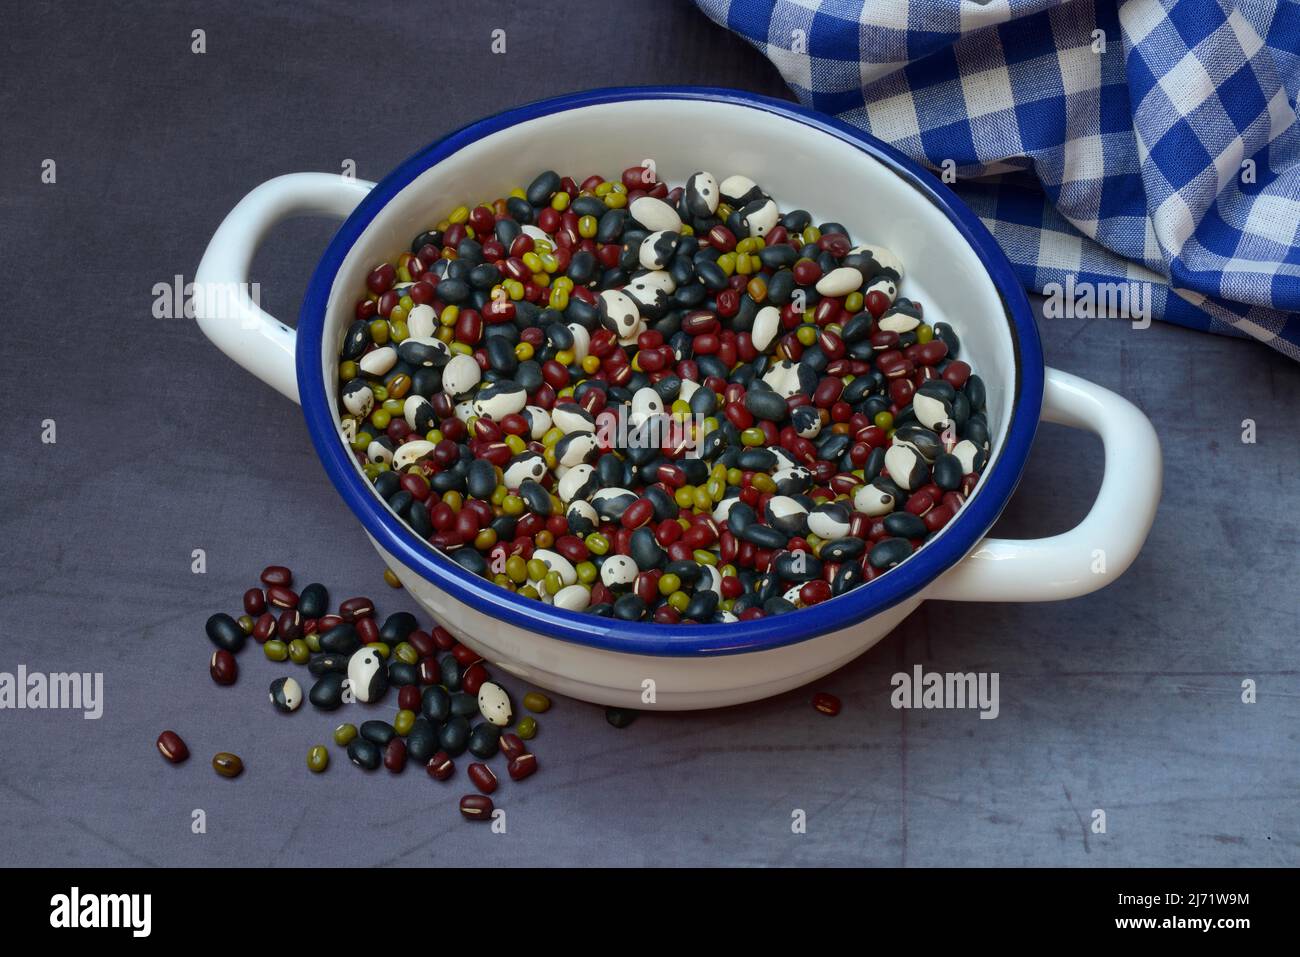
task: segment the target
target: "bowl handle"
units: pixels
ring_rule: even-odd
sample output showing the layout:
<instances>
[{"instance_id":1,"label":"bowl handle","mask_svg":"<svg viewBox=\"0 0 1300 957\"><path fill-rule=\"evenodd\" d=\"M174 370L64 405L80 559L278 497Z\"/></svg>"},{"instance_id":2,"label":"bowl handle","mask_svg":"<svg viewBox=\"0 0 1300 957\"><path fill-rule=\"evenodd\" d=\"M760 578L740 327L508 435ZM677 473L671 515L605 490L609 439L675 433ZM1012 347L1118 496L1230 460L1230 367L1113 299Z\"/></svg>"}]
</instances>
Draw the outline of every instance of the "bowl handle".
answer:
<instances>
[{"instance_id":1,"label":"bowl handle","mask_svg":"<svg viewBox=\"0 0 1300 957\"><path fill-rule=\"evenodd\" d=\"M201 330L230 358L295 402L299 401L295 371L295 331L259 308L248 279L255 250L272 227L285 218L302 214L327 214L345 218L375 185L336 174L312 172L284 175L265 182L246 195L223 220L208 245L195 276L194 312Z\"/></svg>"},{"instance_id":2,"label":"bowl handle","mask_svg":"<svg viewBox=\"0 0 1300 957\"><path fill-rule=\"evenodd\" d=\"M1049 601L1077 597L1104 587L1124 572L1138 554L1154 520L1162 485L1162 457L1158 438L1148 418L1130 402L1111 391L1067 373L1048 368L1042 413L1042 419L1097 433L1104 443L1105 469L1100 489L1090 512L1076 528L1062 534L1035 540L984 539L975 549L934 584L925 598L962 601Z\"/></svg>"}]
</instances>

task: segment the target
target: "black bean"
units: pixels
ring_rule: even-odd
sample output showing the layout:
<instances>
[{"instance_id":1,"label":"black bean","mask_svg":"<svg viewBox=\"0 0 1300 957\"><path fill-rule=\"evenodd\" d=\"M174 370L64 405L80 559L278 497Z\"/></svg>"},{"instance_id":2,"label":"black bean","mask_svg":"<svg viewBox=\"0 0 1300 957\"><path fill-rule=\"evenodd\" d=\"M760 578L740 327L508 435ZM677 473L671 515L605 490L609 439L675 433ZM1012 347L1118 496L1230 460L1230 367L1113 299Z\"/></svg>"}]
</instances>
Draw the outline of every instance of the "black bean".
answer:
<instances>
[{"instance_id":1,"label":"black bean","mask_svg":"<svg viewBox=\"0 0 1300 957\"><path fill-rule=\"evenodd\" d=\"M519 364L512 343L503 337L495 336L488 339L485 348L489 363L491 369L508 377L513 375Z\"/></svg>"},{"instance_id":2,"label":"black bean","mask_svg":"<svg viewBox=\"0 0 1300 957\"><path fill-rule=\"evenodd\" d=\"M543 377L540 364L531 359L520 363L513 377L515 384L527 392L533 392L543 384Z\"/></svg>"},{"instance_id":3,"label":"black bean","mask_svg":"<svg viewBox=\"0 0 1300 957\"><path fill-rule=\"evenodd\" d=\"M497 485L497 480L494 466L485 459L477 459L470 465L467 476L467 484L468 492L472 497L486 501L490 499Z\"/></svg>"},{"instance_id":4,"label":"black bean","mask_svg":"<svg viewBox=\"0 0 1300 957\"><path fill-rule=\"evenodd\" d=\"M869 376L862 376L856 378L846 386L841 395L841 400L852 405L864 400L876 385Z\"/></svg>"},{"instance_id":5,"label":"black bean","mask_svg":"<svg viewBox=\"0 0 1300 957\"><path fill-rule=\"evenodd\" d=\"M609 210L599 218L596 238L596 242L602 244L614 242L620 238L629 219L630 215L625 208Z\"/></svg>"},{"instance_id":6,"label":"black bean","mask_svg":"<svg viewBox=\"0 0 1300 957\"><path fill-rule=\"evenodd\" d=\"M382 752L379 746L363 737L358 736L350 742L347 749L348 757L353 764L365 770L375 770L380 766L382 759Z\"/></svg>"},{"instance_id":7,"label":"black bean","mask_svg":"<svg viewBox=\"0 0 1300 957\"><path fill-rule=\"evenodd\" d=\"M768 616L783 614L797 610L796 606L788 600L781 596L775 596L766 600L763 604L763 610Z\"/></svg>"},{"instance_id":8,"label":"black bean","mask_svg":"<svg viewBox=\"0 0 1300 957\"><path fill-rule=\"evenodd\" d=\"M641 598L634 594L627 594L619 597L614 604L614 615L624 621L639 621L646 613L646 604Z\"/></svg>"},{"instance_id":9,"label":"black bean","mask_svg":"<svg viewBox=\"0 0 1300 957\"><path fill-rule=\"evenodd\" d=\"M205 625L205 630L210 640L218 647L233 653L240 651L244 646L247 637L237 621L230 615L223 613L217 613L209 617Z\"/></svg>"},{"instance_id":10,"label":"black bean","mask_svg":"<svg viewBox=\"0 0 1300 957\"><path fill-rule=\"evenodd\" d=\"M720 599L718 594L711 590L703 590L695 593L682 613L682 617L699 621L709 621L717 610Z\"/></svg>"},{"instance_id":11,"label":"black bean","mask_svg":"<svg viewBox=\"0 0 1300 957\"><path fill-rule=\"evenodd\" d=\"M886 453L885 447L881 446L873 449L869 454L866 462L863 467L865 481L869 483L875 480L880 474L884 466L884 461Z\"/></svg>"},{"instance_id":12,"label":"black bean","mask_svg":"<svg viewBox=\"0 0 1300 957\"><path fill-rule=\"evenodd\" d=\"M426 718L421 717L416 719L406 737L406 746L409 759L420 764L427 764L428 760L437 752L439 745L437 730Z\"/></svg>"},{"instance_id":13,"label":"black bean","mask_svg":"<svg viewBox=\"0 0 1300 957\"><path fill-rule=\"evenodd\" d=\"M728 278L725 272L715 263L705 261L696 264L696 274L699 279L708 290L716 292L728 288Z\"/></svg>"},{"instance_id":14,"label":"black bean","mask_svg":"<svg viewBox=\"0 0 1300 957\"><path fill-rule=\"evenodd\" d=\"M441 684L450 692L460 691L463 672L463 668L459 661L453 655L447 654L439 662L442 680Z\"/></svg>"},{"instance_id":15,"label":"black bean","mask_svg":"<svg viewBox=\"0 0 1300 957\"><path fill-rule=\"evenodd\" d=\"M490 289L501 281L501 272L493 263L483 263L474 267L469 276L469 281L472 286L479 289Z\"/></svg>"},{"instance_id":16,"label":"black bean","mask_svg":"<svg viewBox=\"0 0 1300 957\"><path fill-rule=\"evenodd\" d=\"M786 400L772 390L752 389L744 396L744 407L758 419L776 422L780 422L785 418L787 411ZM851 442L853 437L844 434L843 438Z\"/></svg>"},{"instance_id":17,"label":"black bean","mask_svg":"<svg viewBox=\"0 0 1300 957\"><path fill-rule=\"evenodd\" d=\"M471 290L469 285L466 281L458 279L443 279L437 287L437 297L446 304L462 304L470 297Z\"/></svg>"},{"instance_id":18,"label":"black bean","mask_svg":"<svg viewBox=\"0 0 1300 957\"><path fill-rule=\"evenodd\" d=\"M525 479L518 488L518 495L524 502L529 511L548 518L552 512L552 502L550 494L538 483L531 479Z\"/></svg>"},{"instance_id":19,"label":"black bean","mask_svg":"<svg viewBox=\"0 0 1300 957\"><path fill-rule=\"evenodd\" d=\"M499 751L499 746L501 730L497 726L484 722L478 724L472 729L467 744L469 752L478 758L486 760L494 757Z\"/></svg>"},{"instance_id":20,"label":"black bean","mask_svg":"<svg viewBox=\"0 0 1300 957\"><path fill-rule=\"evenodd\" d=\"M772 274L767 284L767 303L776 306L783 306L789 303L797 284L792 271L787 268L783 268ZM752 320L747 330L752 327Z\"/></svg>"},{"instance_id":21,"label":"black bean","mask_svg":"<svg viewBox=\"0 0 1300 957\"><path fill-rule=\"evenodd\" d=\"M355 628L351 623L345 622L332 628L320 637L320 644L322 651L348 656L360 648L362 644Z\"/></svg>"},{"instance_id":22,"label":"black bean","mask_svg":"<svg viewBox=\"0 0 1300 957\"><path fill-rule=\"evenodd\" d=\"M886 538L874 545L869 553L868 560L873 567L883 570L893 568L909 556L913 550L911 544L906 538Z\"/></svg>"},{"instance_id":23,"label":"black bean","mask_svg":"<svg viewBox=\"0 0 1300 957\"><path fill-rule=\"evenodd\" d=\"M318 618L327 613L329 608L329 596L326 587L319 583L312 583L303 588L299 595L298 611L304 619Z\"/></svg>"},{"instance_id":24,"label":"black bean","mask_svg":"<svg viewBox=\"0 0 1300 957\"><path fill-rule=\"evenodd\" d=\"M450 707L452 716L470 717L478 713L477 696L463 692L457 692L451 696Z\"/></svg>"},{"instance_id":25,"label":"black bean","mask_svg":"<svg viewBox=\"0 0 1300 957\"><path fill-rule=\"evenodd\" d=\"M835 562L846 562L860 557L865 549L865 542L859 538L847 537L824 543L821 548L820 556L824 561Z\"/></svg>"},{"instance_id":26,"label":"black bean","mask_svg":"<svg viewBox=\"0 0 1300 957\"><path fill-rule=\"evenodd\" d=\"M777 556L773 563L773 569L782 580L789 583L801 583L820 578L822 573L822 561L807 552L798 551L783 553Z\"/></svg>"},{"instance_id":27,"label":"black bean","mask_svg":"<svg viewBox=\"0 0 1300 957\"><path fill-rule=\"evenodd\" d=\"M585 250L581 250L573 254L566 275L577 285L585 285L593 279L599 266L599 262L593 253ZM572 319L571 315L566 309L566 315Z\"/></svg>"},{"instance_id":28,"label":"black bean","mask_svg":"<svg viewBox=\"0 0 1300 957\"><path fill-rule=\"evenodd\" d=\"M439 743L442 749L451 757L457 757L464 753L468 744L470 733L470 725L464 717L458 716L453 716L444 724L439 733Z\"/></svg>"},{"instance_id":29,"label":"black bean","mask_svg":"<svg viewBox=\"0 0 1300 957\"><path fill-rule=\"evenodd\" d=\"M534 220L532 205L524 197L510 197L507 201L507 211L510 217L522 226L532 224Z\"/></svg>"},{"instance_id":30,"label":"black bean","mask_svg":"<svg viewBox=\"0 0 1300 957\"><path fill-rule=\"evenodd\" d=\"M746 448L739 454L736 465L743 471L749 471L770 472L777 467L778 461L775 453L767 449L759 448Z\"/></svg>"},{"instance_id":31,"label":"black bean","mask_svg":"<svg viewBox=\"0 0 1300 957\"><path fill-rule=\"evenodd\" d=\"M757 523L753 523L745 527L739 537L761 548L776 549L785 547L789 539L787 535L775 528Z\"/></svg>"},{"instance_id":32,"label":"black bean","mask_svg":"<svg viewBox=\"0 0 1300 957\"><path fill-rule=\"evenodd\" d=\"M380 639L391 647L403 641L414 631L418 629L418 621L412 613L400 611L389 615L380 629Z\"/></svg>"},{"instance_id":33,"label":"black bean","mask_svg":"<svg viewBox=\"0 0 1300 957\"><path fill-rule=\"evenodd\" d=\"M639 713L635 710L622 708L611 707L607 707L605 715L607 722L612 726L619 729L626 728L635 720Z\"/></svg>"},{"instance_id":34,"label":"black bean","mask_svg":"<svg viewBox=\"0 0 1300 957\"><path fill-rule=\"evenodd\" d=\"M926 537L927 529L921 518L909 512L903 511L897 511L884 516L882 523L884 528L890 535L908 539Z\"/></svg>"},{"instance_id":35,"label":"black bean","mask_svg":"<svg viewBox=\"0 0 1300 957\"><path fill-rule=\"evenodd\" d=\"M839 596L861 585L866 579L859 563L855 561L849 561L841 565L832 583L832 596Z\"/></svg>"},{"instance_id":36,"label":"black bean","mask_svg":"<svg viewBox=\"0 0 1300 957\"><path fill-rule=\"evenodd\" d=\"M374 484L376 490L386 501L400 490L400 474L390 470L379 474ZM305 615L305 617L319 617L328 610L328 600L326 600L325 607L318 615ZM300 595L300 610L303 600L306 596L307 588ZM316 587L315 585L308 585L308 589Z\"/></svg>"},{"instance_id":37,"label":"black bean","mask_svg":"<svg viewBox=\"0 0 1300 957\"><path fill-rule=\"evenodd\" d=\"M412 372L412 384L411 389L414 393L428 398L434 396L442 390L442 372L441 368L421 367ZM382 474L393 474L400 482L400 477L390 472Z\"/></svg>"},{"instance_id":38,"label":"black bean","mask_svg":"<svg viewBox=\"0 0 1300 957\"><path fill-rule=\"evenodd\" d=\"M313 656L309 661L308 669L311 674L319 677L329 673L337 673L346 674L349 656L344 654L321 653Z\"/></svg>"},{"instance_id":39,"label":"black bean","mask_svg":"<svg viewBox=\"0 0 1300 957\"><path fill-rule=\"evenodd\" d=\"M811 214L807 210L798 209L787 212L781 219L781 224L789 231L793 233L801 232L811 224L812 220Z\"/></svg>"},{"instance_id":40,"label":"black bean","mask_svg":"<svg viewBox=\"0 0 1300 957\"><path fill-rule=\"evenodd\" d=\"M525 192L528 202L533 206L543 206L548 204L552 196L559 190L561 183L561 177L554 170L548 170L541 173L530 183Z\"/></svg>"},{"instance_id":41,"label":"black bean","mask_svg":"<svg viewBox=\"0 0 1300 957\"><path fill-rule=\"evenodd\" d=\"M487 562L481 553L472 547L461 547L450 554L453 560L462 567L476 575L483 576L488 568Z\"/></svg>"},{"instance_id":42,"label":"black bean","mask_svg":"<svg viewBox=\"0 0 1300 957\"><path fill-rule=\"evenodd\" d=\"M388 676L389 684L398 687L419 684L419 672L417 666L394 660L388 664Z\"/></svg>"},{"instance_id":43,"label":"black bean","mask_svg":"<svg viewBox=\"0 0 1300 957\"><path fill-rule=\"evenodd\" d=\"M937 457L932 470L932 479L935 484L946 491L953 491L960 487L963 476L961 461L954 455L946 453Z\"/></svg>"},{"instance_id":44,"label":"black bean","mask_svg":"<svg viewBox=\"0 0 1300 957\"><path fill-rule=\"evenodd\" d=\"M572 201L570 208L578 217L595 216L598 220L608 209L600 198L593 196L580 196Z\"/></svg>"},{"instance_id":45,"label":"black bean","mask_svg":"<svg viewBox=\"0 0 1300 957\"><path fill-rule=\"evenodd\" d=\"M522 228L519 223L505 216L497 222L494 229L494 234L498 241L508 249L513 242L522 232Z\"/></svg>"},{"instance_id":46,"label":"black bean","mask_svg":"<svg viewBox=\"0 0 1300 957\"><path fill-rule=\"evenodd\" d=\"M988 446L990 439L990 433L986 422L983 416L979 414L972 414L960 434L961 438L969 440L982 449Z\"/></svg>"},{"instance_id":47,"label":"black bean","mask_svg":"<svg viewBox=\"0 0 1300 957\"><path fill-rule=\"evenodd\" d=\"M421 713L433 723L440 724L450 716L451 695L442 685L431 685L424 690L421 701Z\"/></svg>"},{"instance_id":48,"label":"black bean","mask_svg":"<svg viewBox=\"0 0 1300 957\"><path fill-rule=\"evenodd\" d=\"M322 674L310 690L308 697L311 704L322 711L334 711L343 704L343 695L347 672L335 670Z\"/></svg>"},{"instance_id":49,"label":"black bean","mask_svg":"<svg viewBox=\"0 0 1300 957\"><path fill-rule=\"evenodd\" d=\"M376 719L372 719L362 723L359 730L362 737L381 747L385 746L397 735L394 727L388 722Z\"/></svg>"},{"instance_id":50,"label":"black bean","mask_svg":"<svg viewBox=\"0 0 1300 957\"><path fill-rule=\"evenodd\" d=\"M659 546L651 529L646 526L635 530L631 535L629 547L630 556L640 570L645 571L660 567L666 559L666 552Z\"/></svg>"},{"instance_id":51,"label":"black bean","mask_svg":"<svg viewBox=\"0 0 1300 957\"><path fill-rule=\"evenodd\" d=\"M355 360L360 358L371 341L369 325L365 320L357 319L352 322L345 335L340 357L346 360Z\"/></svg>"}]
</instances>

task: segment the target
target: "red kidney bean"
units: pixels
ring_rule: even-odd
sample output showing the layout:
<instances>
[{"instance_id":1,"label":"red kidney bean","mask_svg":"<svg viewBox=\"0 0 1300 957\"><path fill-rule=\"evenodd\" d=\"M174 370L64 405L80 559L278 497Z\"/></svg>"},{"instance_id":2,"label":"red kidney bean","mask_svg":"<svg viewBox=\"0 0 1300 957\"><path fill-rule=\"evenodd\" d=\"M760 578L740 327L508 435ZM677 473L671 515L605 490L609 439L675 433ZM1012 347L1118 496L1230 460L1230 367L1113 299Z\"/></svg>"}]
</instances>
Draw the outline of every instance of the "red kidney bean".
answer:
<instances>
[{"instance_id":1,"label":"red kidney bean","mask_svg":"<svg viewBox=\"0 0 1300 957\"><path fill-rule=\"evenodd\" d=\"M801 259L793 266L793 274L797 283L804 286L814 285L822 276L822 270L815 260L809 259Z\"/></svg>"},{"instance_id":2,"label":"red kidney bean","mask_svg":"<svg viewBox=\"0 0 1300 957\"><path fill-rule=\"evenodd\" d=\"M719 224L711 228L706 235L706 240L709 244L723 253L729 252L734 249L737 242L735 235L725 226Z\"/></svg>"},{"instance_id":3,"label":"red kidney bean","mask_svg":"<svg viewBox=\"0 0 1300 957\"><path fill-rule=\"evenodd\" d=\"M224 649L216 649L210 659L209 668L210 674L214 682L220 685L231 685L236 681L238 673L237 661L232 653Z\"/></svg>"},{"instance_id":4,"label":"red kidney bean","mask_svg":"<svg viewBox=\"0 0 1300 957\"><path fill-rule=\"evenodd\" d=\"M889 386L890 397L896 406L901 407L911 402L916 390L915 386L910 380L903 378L892 379Z\"/></svg>"},{"instance_id":5,"label":"red kidney bean","mask_svg":"<svg viewBox=\"0 0 1300 957\"><path fill-rule=\"evenodd\" d=\"M864 297L864 306L874 319L879 319L891 304L889 297L879 290L873 290Z\"/></svg>"},{"instance_id":6,"label":"red kidney bean","mask_svg":"<svg viewBox=\"0 0 1300 957\"><path fill-rule=\"evenodd\" d=\"M420 658L417 667L420 684L426 686L440 683L441 679L440 665L435 658L429 656Z\"/></svg>"},{"instance_id":7,"label":"red kidney bean","mask_svg":"<svg viewBox=\"0 0 1300 957\"><path fill-rule=\"evenodd\" d=\"M821 381L813 392L812 403L821 408L829 408L837 401L844 388L844 383L842 379L828 376Z\"/></svg>"},{"instance_id":8,"label":"red kidney bean","mask_svg":"<svg viewBox=\"0 0 1300 957\"><path fill-rule=\"evenodd\" d=\"M363 644L371 644L380 640L379 627L373 617L367 617L356 621L355 626L357 634Z\"/></svg>"},{"instance_id":9,"label":"red kidney bean","mask_svg":"<svg viewBox=\"0 0 1300 957\"><path fill-rule=\"evenodd\" d=\"M538 766L535 755L527 752L511 759L508 765L508 773L512 780L521 781L536 772Z\"/></svg>"},{"instance_id":10,"label":"red kidney bean","mask_svg":"<svg viewBox=\"0 0 1300 957\"><path fill-rule=\"evenodd\" d=\"M948 349L947 345L942 339L932 339L930 342L920 345L917 352L920 361L927 366L934 366L946 357Z\"/></svg>"},{"instance_id":11,"label":"red kidney bean","mask_svg":"<svg viewBox=\"0 0 1300 957\"><path fill-rule=\"evenodd\" d=\"M489 795L495 792L498 786L497 778L490 768L485 764L476 762L468 766L467 773L472 783L484 794Z\"/></svg>"},{"instance_id":12,"label":"red kidney bean","mask_svg":"<svg viewBox=\"0 0 1300 957\"><path fill-rule=\"evenodd\" d=\"M824 714L832 716L839 715L841 708L841 702L839 698L827 692L818 692L813 697L812 702L815 709Z\"/></svg>"},{"instance_id":13,"label":"red kidney bean","mask_svg":"<svg viewBox=\"0 0 1300 957\"><path fill-rule=\"evenodd\" d=\"M295 608L288 608L283 611L277 621L278 634L282 640L289 641L302 637L303 633L301 616Z\"/></svg>"},{"instance_id":14,"label":"red kidney bean","mask_svg":"<svg viewBox=\"0 0 1300 957\"><path fill-rule=\"evenodd\" d=\"M800 589L800 600L806 605L818 604L831 598L831 586L824 580L814 580L806 583Z\"/></svg>"},{"instance_id":15,"label":"red kidney bean","mask_svg":"<svg viewBox=\"0 0 1300 957\"><path fill-rule=\"evenodd\" d=\"M650 521L654 513L654 505L652 500L643 497L627 507L622 516L621 523L626 528L635 530Z\"/></svg>"},{"instance_id":16,"label":"red kidney bean","mask_svg":"<svg viewBox=\"0 0 1300 957\"><path fill-rule=\"evenodd\" d=\"M934 506L937 498L935 494L926 487L911 494L905 505L905 510L923 518Z\"/></svg>"},{"instance_id":17,"label":"red kidney bean","mask_svg":"<svg viewBox=\"0 0 1300 957\"><path fill-rule=\"evenodd\" d=\"M467 693L477 695L479 688L489 677L487 670L481 662L475 662L466 669L462 676L462 688Z\"/></svg>"},{"instance_id":18,"label":"red kidney bean","mask_svg":"<svg viewBox=\"0 0 1300 957\"><path fill-rule=\"evenodd\" d=\"M508 759L512 759L526 752L526 746L522 739L516 734L509 732L505 732L500 736L499 743L500 749L503 755Z\"/></svg>"},{"instance_id":19,"label":"red kidney bean","mask_svg":"<svg viewBox=\"0 0 1300 957\"><path fill-rule=\"evenodd\" d=\"M393 737L384 748L383 762L385 767L391 772L400 773L404 770L407 759L407 753L405 741L399 737Z\"/></svg>"},{"instance_id":20,"label":"red kidney bean","mask_svg":"<svg viewBox=\"0 0 1300 957\"><path fill-rule=\"evenodd\" d=\"M266 607L265 596L262 590L257 588L252 588L245 592L243 599L243 607L246 613L250 615L257 616L263 613Z\"/></svg>"},{"instance_id":21,"label":"red kidney bean","mask_svg":"<svg viewBox=\"0 0 1300 957\"><path fill-rule=\"evenodd\" d=\"M460 798L459 807L462 816L471 821L490 821L494 808L493 802L488 796L480 794L470 794Z\"/></svg>"},{"instance_id":22,"label":"red kidney bean","mask_svg":"<svg viewBox=\"0 0 1300 957\"><path fill-rule=\"evenodd\" d=\"M267 588L267 599L270 604L280 608L296 608L298 601L298 595L287 587L280 585L272 585Z\"/></svg>"},{"instance_id":23,"label":"red kidney bean","mask_svg":"<svg viewBox=\"0 0 1300 957\"><path fill-rule=\"evenodd\" d=\"M398 701L399 709L419 712L421 705L421 691L416 685L407 685L400 688L398 694Z\"/></svg>"},{"instance_id":24,"label":"red kidney bean","mask_svg":"<svg viewBox=\"0 0 1300 957\"><path fill-rule=\"evenodd\" d=\"M374 614L374 604L368 597L353 597L340 604L339 613L343 621L354 622Z\"/></svg>"},{"instance_id":25,"label":"red kidney bean","mask_svg":"<svg viewBox=\"0 0 1300 957\"><path fill-rule=\"evenodd\" d=\"M267 586L276 586L289 587L292 583L293 578L291 570L284 566L273 565L265 567L260 576L260 581Z\"/></svg>"},{"instance_id":26,"label":"red kidney bean","mask_svg":"<svg viewBox=\"0 0 1300 957\"><path fill-rule=\"evenodd\" d=\"M454 773L455 767L452 759L443 751L438 751L426 764L426 772L437 781L447 781Z\"/></svg>"},{"instance_id":27,"label":"red kidney bean","mask_svg":"<svg viewBox=\"0 0 1300 957\"><path fill-rule=\"evenodd\" d=\"M945 367L942 373L942 378L954 388L960 390L966 385L972 370L968 364L960 360L954 360Z\"/></svg>"},{"instance_id":28,"label":"red kidney bean","mask_svg":"<svg viewBox=\"0 0 1300 957\"><path fill-rule=\"evenodd\" d=\"M166 730L159 735L156 744L157 748L164 758L170 762L176 764L184 762L190 755L189 749L177 733L171 730Z\"/></svg>"},{"instance_id":29,"label":"red kidney bean","mask_svg":"<svg viewBox=\"0 0 1300 957\"><path fill-rule=\"evenodd\" d=\"M954 517L955 511L945 503L932 509L922 517L928 531L932 533L937 531L943 527Z\"/></svg>"},{"instance_id":30,"label":"red kidney bean","mask_svg":"<svg viewBox=\"0 0 1300 957\"><path fill-rule=\"evenodd\" d=\"M407 636L406 640L415 650L419 656L426 657L434 654L436 646L432 637L429 633L419 629L416 629Z\"/></svg>"},{"instance_id":31,"label":"red kidney bean","mask_svg":"<svg viewBox=\"0 0 1300 957\"><path fill-rule=\"evenodd\" d=\"M255 622L252 637L260 643L264 643L277 634L277 621L274 614L268 611L257 618Z\"/></svg>"},{"instance_id":32,"label":"red kidney bean","mask_svg":"<svg viewBox=\"0 0 1300 957\"><path fill-rule=\"evenodd\" d=\"M453 655L460 664L467 668L482 660L482 656L466 645L456 644L451 650Z\"/></svg>"}]
</instances>

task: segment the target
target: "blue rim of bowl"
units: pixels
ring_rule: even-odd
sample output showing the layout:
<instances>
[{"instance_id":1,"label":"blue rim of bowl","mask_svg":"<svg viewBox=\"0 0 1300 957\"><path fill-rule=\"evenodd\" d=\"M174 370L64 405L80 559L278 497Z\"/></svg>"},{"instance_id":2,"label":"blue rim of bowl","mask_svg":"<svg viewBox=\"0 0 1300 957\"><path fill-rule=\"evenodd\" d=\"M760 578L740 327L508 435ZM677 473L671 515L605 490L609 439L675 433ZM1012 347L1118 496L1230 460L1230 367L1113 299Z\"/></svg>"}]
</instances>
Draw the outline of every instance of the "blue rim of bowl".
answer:
<instances>
[{"instance_id":1,"label":"blue rim of bowl","mask_svg":"<svg viewBox=\"0 0 1300 957\"><path fill-rule=\"evenodd\" d=\"M708 656L755 652L782 647L851 627L915 595L960 560L991 527L1018 483L1039 421L1045 373L1037 327L1026 296L1007 259L981 221L935 177L895 149L846 124L788 102L726 88L654 86L598 89L560 96L504 111L460 128L412 155L373 188L334 235L310 281L298 321L296 365L302 408L314 446L330 480L371 537L395 559L459 601L502 622L545 636L604 651L660 656ZM878 161L944 212L979 258L1001 296L1012 333L1017 379L1008 429L981 486L941 535L888 573L828 602L783 615L727 624L673 625L616 620L562 609L518 596L469 572L425 542L391 512L356 466L351 452L340 439L326 392L321 359L325 312L334 280L347 254L384 205L427 169L468 145L515 125L569 110L635 100L707 101L766 111L834 136Z\"/></svg>"}]
</instances>

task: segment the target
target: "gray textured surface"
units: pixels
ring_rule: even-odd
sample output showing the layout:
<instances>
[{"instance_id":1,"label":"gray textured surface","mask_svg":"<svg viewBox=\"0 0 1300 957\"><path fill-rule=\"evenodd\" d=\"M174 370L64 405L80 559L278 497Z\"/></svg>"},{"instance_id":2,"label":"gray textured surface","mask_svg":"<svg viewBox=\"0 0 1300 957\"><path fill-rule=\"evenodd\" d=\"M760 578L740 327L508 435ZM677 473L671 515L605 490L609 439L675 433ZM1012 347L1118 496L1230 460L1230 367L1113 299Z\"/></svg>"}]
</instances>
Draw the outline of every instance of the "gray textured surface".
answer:
<instances>
[{"instance_id":1,"label":"gray textured surface","mask_svg":"<svg viewBox=\"0 0 1300 957\"><path fill-rule=\"evenodd\" d=\"M428 864L452 862L614 864L1294 864L1300 861L1296 555L1300 542L1296 477L1300 369L1253 343L1115 322L1059 320L1042 323L1049 362L1126 394L1152 417L1165 445L1166 493L1149 545L1129 573L1105 592L1056 606L927 604L872 652L822 683L846 703L835 720L813 712L806 690L727 712L649 717L616 732L593 706L558 700L535 743L544 771L523 786L502 785L508 834L462 825L454 806L468 782L438 786L421 774L364 776L339 760L326 776L308 776L304 754L334 723L309 709L284 719L270 712L263 689L278 669L251 652L235 689L217 689L207 677L202 621L215 608L231 608L265 562L279 560L343 593L372 593L388 611L408 604L379 581L380 564L316 464L297 409L222 358L188 321L151 318L153 284L192 273L212 228L248 188L282 171L337 170L346 157L373 178L442 131L522 100L605 83L713 83L780 93L773 69L682 3L414 4L361 13L355 3L306 4L262 13L245 4L28 9L6 15L0 70L0 248L8 304L3 352L12 385L0 427L0 670L103 671L108 702L98 722L67 712L0 711L0 862L53 864ZM1045 426L1000 534L1050 534L1080 519L1101 475L1096 441ZM1001 717L980 722L972 712L900 712L889 707L889 675L918 663L938 671L990 670L1001 673ZM289 318L332 226L302 221L278 228L255 265L265 305ZM165 766L152 747L162 727L180 730L196 755L186 767ZM249 771L234 783L214 777L206 760L220 748L242 753ZM488 54L490 29L508 29L508 55ZM1092 809L1106 809L1108 834L1088 833ZM39 183L42 159L58 161L57 185ZM1258 704L1239 702L1241 680L1259 682ZM189 53L193 28L207 30L207 55ZM192 809L208 812L208 834L190 834ZM207 574L190 574L191 549L206 549ZM808 812L808 834L791 834L792 809ZM57 445L39 442L45 418L57 420ZM1256 420L1258 444L1241 443L1242 419Z\"/></svg>"}]
</instances>

